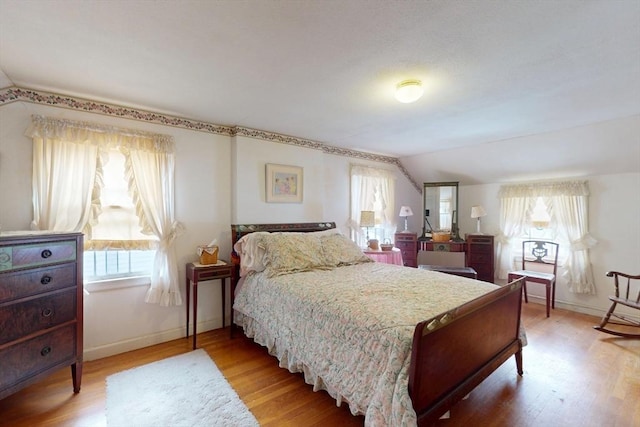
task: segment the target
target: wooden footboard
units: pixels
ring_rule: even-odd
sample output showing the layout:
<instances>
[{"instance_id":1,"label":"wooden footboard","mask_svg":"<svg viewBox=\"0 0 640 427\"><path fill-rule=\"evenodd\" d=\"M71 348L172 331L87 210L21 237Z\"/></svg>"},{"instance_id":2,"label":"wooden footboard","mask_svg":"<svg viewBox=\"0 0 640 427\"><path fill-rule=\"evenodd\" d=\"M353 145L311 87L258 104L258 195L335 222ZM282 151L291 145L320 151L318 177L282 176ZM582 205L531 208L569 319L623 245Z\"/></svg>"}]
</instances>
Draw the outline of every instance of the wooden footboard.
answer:
<instances>
[{"instance_id":1,"label":"wooden footboard","mask_svg":"<svg viewBox=\"0 0 640 427\"><path fill-rule=\"evenodd\" d=\"M522 279L519 279L452 310L419 323L414 331L411 363L409 375L409 391L418 419L418 426L430 425L437 420L510 357L515 354L518 375L522 375L522 345L519 337L520 323Z\"/></svg>"}]
</instances>

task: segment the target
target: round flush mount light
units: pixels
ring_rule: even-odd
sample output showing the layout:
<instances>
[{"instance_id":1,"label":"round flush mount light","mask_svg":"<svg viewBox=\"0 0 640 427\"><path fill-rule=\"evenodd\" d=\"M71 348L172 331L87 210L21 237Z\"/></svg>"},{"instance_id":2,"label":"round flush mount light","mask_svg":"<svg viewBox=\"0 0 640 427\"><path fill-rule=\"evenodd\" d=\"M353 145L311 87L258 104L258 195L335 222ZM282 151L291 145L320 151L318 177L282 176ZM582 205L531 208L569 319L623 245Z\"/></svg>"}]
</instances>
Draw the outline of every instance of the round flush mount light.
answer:
<instances>
[{"instance_id":1,"label":"round flush mount light","mask_svg":"<svg viewBox=\"0 0 640 427\"><path fill-rule=\"evenodd\" d=\"M421 80L409 79L411 80L405 80L397 84L396 87L395 97L399 102L404 103L411 103L416 101L423 95L424 91Z\"/></svg>"}]
</instances>

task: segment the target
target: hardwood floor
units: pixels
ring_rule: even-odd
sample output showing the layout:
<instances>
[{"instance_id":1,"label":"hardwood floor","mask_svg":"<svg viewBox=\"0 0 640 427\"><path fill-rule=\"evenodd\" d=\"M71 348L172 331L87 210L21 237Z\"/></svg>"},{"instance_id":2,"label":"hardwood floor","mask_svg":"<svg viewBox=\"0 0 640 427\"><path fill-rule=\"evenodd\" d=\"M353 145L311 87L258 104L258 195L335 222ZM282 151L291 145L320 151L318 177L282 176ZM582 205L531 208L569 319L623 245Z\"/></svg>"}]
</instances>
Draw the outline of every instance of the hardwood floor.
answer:
<instances>
[{"instance_id":1,"label":"hardwood floor","mask_svg":"<svg viewBox=\"0 0 640 427\"><path fill-rule=\"evenodd\" d=\"M621 339L593 330L599 319L589 316L557 309L546 319L543 305L524 304L523 319L529 342L524 351L524 377L517 377L514 360L509 360L474 390L470 396L452 409L450 419L439 421L438 426L630 426L640 426L640 340ZM207 332L198 336L198 345L206 350L262 426L363 426L363 417L352 416L344 403L341 408L324 392L313 392L300 375L294 375L279 367L276 359L268 355L264 348L243 337L240 331L232 341L226 329ZM170 342L103 359L85 363L81 392L77 396L72 393L69 369L64 369L47 379L0 401L0 425L16 427L29 426L105 426L105 379L110 374L189 351L191 340L179 339Z\"/></svg>"}]
</instances>

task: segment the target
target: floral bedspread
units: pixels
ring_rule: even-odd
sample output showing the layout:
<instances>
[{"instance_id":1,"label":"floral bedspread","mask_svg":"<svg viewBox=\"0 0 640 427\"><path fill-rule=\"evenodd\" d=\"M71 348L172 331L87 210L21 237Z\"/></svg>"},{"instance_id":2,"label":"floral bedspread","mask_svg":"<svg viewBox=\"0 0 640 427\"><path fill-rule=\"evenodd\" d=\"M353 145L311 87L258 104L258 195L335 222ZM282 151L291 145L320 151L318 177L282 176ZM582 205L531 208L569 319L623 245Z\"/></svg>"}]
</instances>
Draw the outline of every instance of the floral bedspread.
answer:
<instances>
[{"instance_id":1,"label":"floral bedspread","mask_svg":"<svg viewBox=\"0 0 640 427\"><path fill-rule=\"evenodd\" d=\"M268 278L261 272L246 277L235 298L236 322L242 325L247 335L268 348L271 354L278 358L281 366L293 372L303 372L307 382L314 385L314 390L324 389L340 404L347 401L352 414L365 414L365 426L416 426L416 417L408 391L408 370L410 362L413 332L416 324L495 289L496 285L447 274L380 263L366 263L327 270L303 272Z\"/></svg>"}]
</instances>

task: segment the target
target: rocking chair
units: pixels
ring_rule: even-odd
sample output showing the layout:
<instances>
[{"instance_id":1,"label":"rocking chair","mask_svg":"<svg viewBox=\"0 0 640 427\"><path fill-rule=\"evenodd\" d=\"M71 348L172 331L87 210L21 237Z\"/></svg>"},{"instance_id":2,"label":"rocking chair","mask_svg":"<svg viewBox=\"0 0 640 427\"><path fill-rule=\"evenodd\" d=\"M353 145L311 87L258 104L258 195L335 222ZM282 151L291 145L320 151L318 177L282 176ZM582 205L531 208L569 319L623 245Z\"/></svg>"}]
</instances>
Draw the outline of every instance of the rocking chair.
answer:
<instances>
[{"instance_id":1,"label":"rocking chair","mask_svg":"<svg viewBox=\"0 0 640 427\"><path fill-rule=\"evenodd\" d=\"M640 313L640 275L631 275L614 271L606 272L607 277L614 277L615 295L608 298L613 302L611 306L599 325L594 327L594 329L617 336L629 338L640 338L640 333L635 333L627 332L621 328L610 329L605 326L609 325L618 325L636 327L640 327L640 322L636 320L629 318L629 315L618 314L613 312L618 304L635 309ZM619 278L626 278L626 287L623 279L621 286L619 282ZM620 320L620 322L610 321L611 316Z\"/></svg>"}]
</instances>

